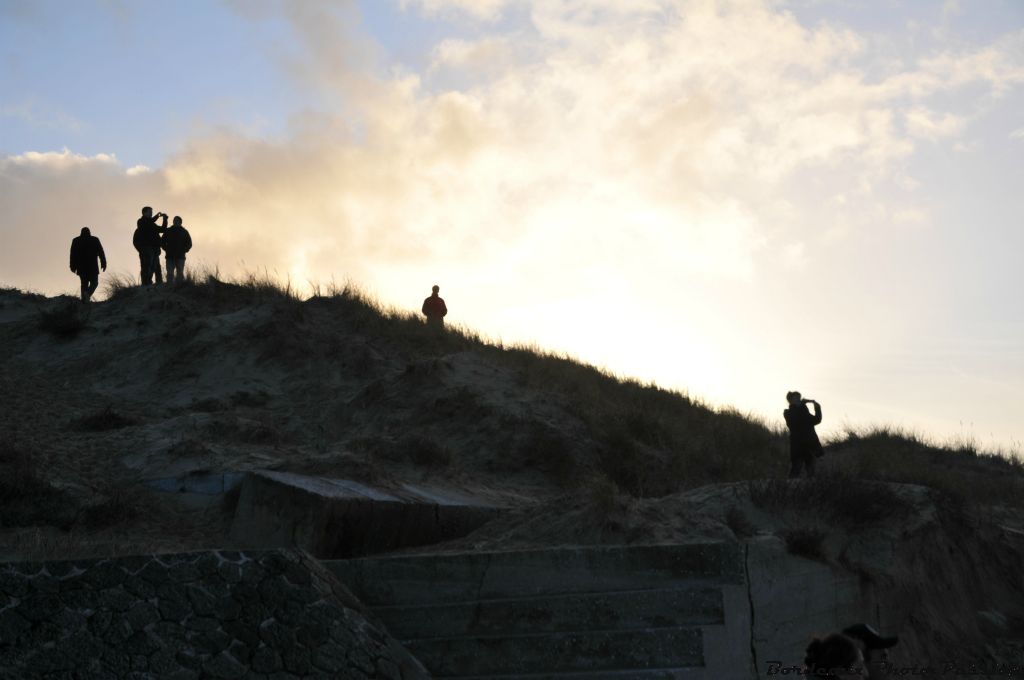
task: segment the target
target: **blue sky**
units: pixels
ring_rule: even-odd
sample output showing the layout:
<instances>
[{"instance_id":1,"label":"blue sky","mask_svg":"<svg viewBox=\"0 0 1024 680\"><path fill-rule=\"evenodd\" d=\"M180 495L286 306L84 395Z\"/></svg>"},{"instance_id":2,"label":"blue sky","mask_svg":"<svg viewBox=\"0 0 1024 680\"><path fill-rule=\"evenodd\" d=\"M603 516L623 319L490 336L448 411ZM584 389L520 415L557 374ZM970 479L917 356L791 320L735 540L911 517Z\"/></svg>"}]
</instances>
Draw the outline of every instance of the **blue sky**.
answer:
<instances>
[{"instance_id":1,"label":"blue sky","mask_svg":"<svg viewBox=\"0 0 1024 680\"><path fill-rule=\"evenodd\" d=\"M0 238L0 282L54 293L75 288L49 245L74 235L67 214L100 232L117 270L131 273L133 254L125 236L141 203L184 215L197 240L196 258L230 272L257 265L302 280L354 279L391 304L412 308L432 282L441 282L455 318L494 337L532 342L776 420L788 388L816 394L827 407L826 431L888 422L937 437L972 437L985 446L1020 448L1024 392L1024 309L1021 305L1024 197L1024 4L1014 0L959 2L808 0L412 0L385 2L243 0L158 2L0 0Z\"/></svg>"}]
</instances>

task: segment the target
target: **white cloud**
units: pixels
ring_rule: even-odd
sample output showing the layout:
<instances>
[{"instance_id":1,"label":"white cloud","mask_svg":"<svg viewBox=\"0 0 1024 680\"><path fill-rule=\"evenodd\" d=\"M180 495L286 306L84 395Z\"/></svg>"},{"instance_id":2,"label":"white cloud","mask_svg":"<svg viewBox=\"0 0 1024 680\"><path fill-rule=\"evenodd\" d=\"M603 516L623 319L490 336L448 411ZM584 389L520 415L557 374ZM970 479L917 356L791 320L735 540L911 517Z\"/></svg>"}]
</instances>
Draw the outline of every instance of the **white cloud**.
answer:
<instances>
[{"instance_id":1,"label":"white cloud","mask_svg":"<svg viewBox=\"0 0 1024 680\"><path fill-rule=\"evenodd\" d=\"M503 36L494 36L478 40L468 40L452 38L442 40L432 51L431 62L431 69L452 68L472 69L489 71L497 67L506 67L513 55L509 39Z\"/></svg>"},{"instance_id":2,"label":"white cloud","mask_svg":"<svg viewBox=\"0 0 1024 680\"><path fill-rule=\"evenodd\" d=\"M925 209L917 207L906 207L894 211L892 215L892 219L895 224L906 226L922 226L928 224L930 220L928 213Z\"/></svg>"},{"instance_id":3,"label":"white cloud","mask_svg":"<svg viewBox=\"0 0 1024 680\"><path fill-rule=\"evenodd\" d=\"M407 4L422 12L460 12L481 22L472 39L455 35L436 44L426 73L389 70L376 49L354 31L350 6L306 3L264 4L251 11L278 12L295 27L304 51L287 65L300 81L321 89L336 110L295 114L288 139L273 141L229 131L191 140L161 168L122 168L112 156L86 158L63 151L38 162L53 170L77 165L102 176L111 205L159 204L201 227L197 251L227 268L241 260L294 271L297 278L327 278L339 270L368 279L385 264L410 272L430 261L442 267L483 260L500 269L525 263L557 269L583 288L610 272L659 272L658 286L691 274L741 280L753 276L759 261L812 262L815 242L801 231L837 238L857 235L858 213L878 187L915 187L904 166L919 140L953 137L964 129L966 117L924 98L974 82L997 92L1016 83L1022 63L1008 42L931 56L871 80L873 54L862 35L825 23L806 27L770 2L562 0L530 4L525 25L499 26L488 23L512 4L498 0L478 4L421 0ZM821 216L805 209L815 190L847 201ZM39 223L54 217L11 193L19 211ZM894 220L912 223L921 216L906 211ZM777 205L786 200L804 207L780 212Z\"/></svg>"},{"instance_id":4,"label":"white cloud","mask_svg":"<svg viewBox=\"0 0 1024 680\"><path fill-rule=\"evenodd\" d=\"M1012 139L1024 139L1024 126L1010 133L1009 137Z\"/></svg>"},{"instance_id":5,"label":"white cloud","mask_svg":"<svg viewBox=\"0 0 1024 680\"><path fill-rule=\"evenodd\" d=\"M942 138L954 136L963 131L967 122L966 118L948 112L940 114L923 107L919 106L905 112L905 120L908 131L912 136L934 141Z\"/></svg>"},{"instance_id":6,"label":"white cloud","mask_svg":"<svg viewBox=\"0 0 1024 680\"><path fill-rule=\"evenodd\" d=\"M29 151L22 154L0 158L0 171L19 169L48 170L56 172L66 171L71 169L99 165L106 168L118 166L118 162L113 154L97 154L92 157L74 153L65 147L61 152L45 152Z\"/></svg>"},{"instance_id":7,"label":"white cloud","mask_svg":"<svg viewBox=\"0 0 1024 680\"><path fill-rule=\"evenodd\" d=\"M977 140L972 141L966 142L959 141L953 144L953 150L959 153L977 153L982 147L981 143Z\"/></svg>"},{"instance_id":8,"label":"white cloud","mask_svg":"<svg viewBox=\"0 0 1024 680\"><path fill-rule=\"evenodd\" d=\"M478 19L489 21L497 20L506 7L512 4L512 0L400 0L400 6L404 9L413 6L429 15L444 15L452 13L463 13Z\"/></svg>"}]
</instances>

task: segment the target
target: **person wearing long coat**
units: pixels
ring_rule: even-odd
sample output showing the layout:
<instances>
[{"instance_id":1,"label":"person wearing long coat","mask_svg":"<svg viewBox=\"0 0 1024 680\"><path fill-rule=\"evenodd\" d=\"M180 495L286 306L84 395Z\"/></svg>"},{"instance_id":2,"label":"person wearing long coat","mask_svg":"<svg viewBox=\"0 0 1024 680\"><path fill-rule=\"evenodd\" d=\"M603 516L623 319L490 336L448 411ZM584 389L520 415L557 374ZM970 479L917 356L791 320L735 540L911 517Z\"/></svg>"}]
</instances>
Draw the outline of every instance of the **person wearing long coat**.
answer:
<instances>
[{"instance_id":1,"label":"person wearing long coat","mask_svg":"<svg viewBox=\"0 0 1024 680\"><path fill-rule=\"evenodd\" d=\"M98 286L98 279L100 268L105 272L107 264L105 254L99 239L91 234L89 227L83 227L80 234L72 240L70 252L70 270L79 276L81 283L81 297L83 302L88 302Z\"/></svg>"},{"instance_id":2,"label":"person wearing long coat","mask_svg":"<svg viewBox=\"0 0 1024 680\"><path fill-rule=\"evenodd\" d=\"M815 459L823 455L822 446L814 427L822 422L822 414L820 405L816 400L802 398L800 392L792 391L785 395L790 406L784 412L784 417L790 433L790 447L791 461L790 478L799 477L802 470L806 469L808 478L814 476ZM812 404L815 414L810 413L807 404Z\"/></svg>"}]
</instances>

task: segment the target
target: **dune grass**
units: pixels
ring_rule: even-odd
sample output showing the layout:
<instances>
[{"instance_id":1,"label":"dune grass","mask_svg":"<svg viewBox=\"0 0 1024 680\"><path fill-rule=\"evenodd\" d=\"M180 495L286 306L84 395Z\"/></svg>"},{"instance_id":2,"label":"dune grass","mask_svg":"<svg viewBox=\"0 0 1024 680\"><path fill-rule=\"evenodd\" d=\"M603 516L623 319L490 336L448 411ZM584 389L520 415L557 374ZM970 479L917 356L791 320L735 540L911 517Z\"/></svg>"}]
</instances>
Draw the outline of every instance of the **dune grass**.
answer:
<instances>
[{"instance_id":1,"label":"dune grass","mask_svg":"<svg viewBox=\"0 0 1024 680\"><path fill-rule=\"evenodd\" d=\"M38 321L38 328L60 339L69 339L75 337L89 325L89 309L78 300L69 298L61 300L49 308L39 312Z\"/></svg>"},{"instance_id":2,"label":"dune grass","mask_svg":"<svg viewBox=\"0 0 1024 680\"><path fill-rule=\"evenodd\" d=\"M756 417L727 408L713 408L682 392L618 376L565 354L555 354L531 345L511 345L485 338L470 328L456 325L439 332L426 326L418 314L385 306L351 282L309 285L312 294L304 296L292 282L265 270L228 279L214 269L190 266L185 280L172 287L175 293L211 311L225 312L251 305L273 305L273 321L255 330L265 349L264 359L302 362L329 355L337 339L337 329L318 328L317 321L325 311L349 333L361 335L412 365L457 352L474 351L514 374L521 387L553 396L585 428L590 458L584 458L562 435L539 428L525 437L538 453L537 465L562 486L596 483L635 497L660 496L710 483L781 478L789 471L787 433ZM844 479L922 484L966 501L1004 503L1024 507L1024 465L1010 452L982 452L969 440L940 445L894 428L879 428L849 432L830 444L824 464L838 467ZM112 304L144 293L130 277L111 275L106 278L106 297ZM431 465L446 464L455 453L419 447L413 455Z\"/></svg>"},{"instance_id":3,"label":"dune grass","mask_svg":"<svg viewBox=\"0 0 1024 680\"><path fill-rule=\"evenodd\" d=\"M833 455L841 458L846 473L860 479L924 485L937 490L955 500L981 504L1002 504L1024 507L1024 461L1015 453L999 451L991 452L979 450L974 443L958 439L945 444L930 442L917 434L896 428L882 427L863 430L849 430L829 447Z\"/></svg>"}]
</instances>

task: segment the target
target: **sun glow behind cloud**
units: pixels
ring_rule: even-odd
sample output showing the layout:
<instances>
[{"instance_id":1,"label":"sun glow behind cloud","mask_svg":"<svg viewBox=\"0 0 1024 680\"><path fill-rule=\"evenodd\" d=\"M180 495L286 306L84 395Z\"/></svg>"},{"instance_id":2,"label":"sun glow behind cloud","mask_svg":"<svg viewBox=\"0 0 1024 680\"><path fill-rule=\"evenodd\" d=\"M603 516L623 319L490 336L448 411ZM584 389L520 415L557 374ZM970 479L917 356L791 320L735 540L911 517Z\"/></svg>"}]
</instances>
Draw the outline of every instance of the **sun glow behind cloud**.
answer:
<instances>
[{"instance_id":1,"label":"sun glow behind cloud","mask_svg":"<svg viewBox=\"0 0 1024 680\"><path fill-rule=\"evenodd\" d=\"M396 63L361 30L353 3L242 3L247 23L273 16L289 25L296 47L281 56L281 68L322 105L294 111L285 133L272 138L224 127L193 134L160 167L124 169L113 154L23 153L0 160L0 192L6 224L19 225L19 253L42 238L64 240L70 206L104 238L112 260L131 270L130 229L142 204L185 216L197 243L196 255L230 273L245 264L278 271L297 282L354 279L390 303L412 308L438 282L455 319L505 340L532 341L631 374L775 417L786 388L810 390L857 422L870 393L891 389L849 380L886 348L908 346L934 322L924 310L941 307L946 290L930 286L926 263L902 282L899 264L942 237L933 195L925 196L913 162L920 150L971 142L972 126L1024 83L1023 30L1012 30L991 44L940 46L899 61L878 49L877 38L828 21L805 25L781 3L764 1L512 1L410 0L401 6L464 31L438 40L417 68ZM70 287L55 268L20 265L7 253L0 258L4 281L52 291ZM907 393L909 404L875 409L925 427L938 427L935 399ZM900 289L898 305L880 289ZM1010 379L1019 395L1024 377ZM1002 423L1001 440L1015 435ZM969 105L956 97L970 88Z\"/></svg>"}]
</instances>

